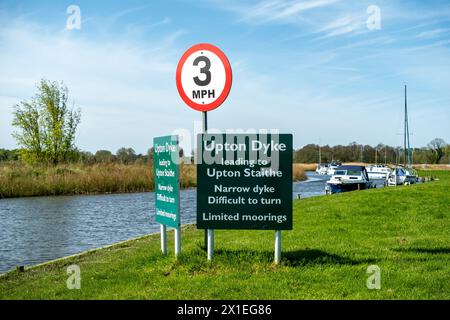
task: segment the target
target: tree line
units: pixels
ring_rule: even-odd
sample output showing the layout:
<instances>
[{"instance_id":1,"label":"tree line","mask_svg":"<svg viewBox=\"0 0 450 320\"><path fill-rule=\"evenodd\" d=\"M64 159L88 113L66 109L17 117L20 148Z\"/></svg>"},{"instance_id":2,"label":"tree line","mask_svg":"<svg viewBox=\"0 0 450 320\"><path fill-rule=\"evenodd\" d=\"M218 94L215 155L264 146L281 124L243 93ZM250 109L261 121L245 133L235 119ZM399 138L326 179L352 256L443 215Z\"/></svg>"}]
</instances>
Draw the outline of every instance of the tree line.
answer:
<instances>
[{"instance_id":1,"label":"tree line","mask_svg":"<svg viewBox=\"0 0 450 320\"><path fill-rule=\"evenodd\" d=\"M346 146L342 145L332 146L321 146L314 144L309 144L293 151L293 161L297 163L318 163L320 159L324 163L328 163L334 160L339 160L343 162L362 162L371 163L404 164L404 149L400 147L395 147L379 144L375 147L368 145L364 145L353 142ZM68 163L101 164L109 163L132 164L147 164L153 161L154 150L152 146L145 154L137 154L133 148L129 147L122 147L114 153L108 150L99 150L94 153L86 151L72 150L64 162ZM411 148L411 160L413 164L450 164L450 145L446 144L444 140L440 139L434 139L425 148ZM0 161L19 161L24 153L21 149L10 150L4 149L0 149ZM184 150L180 148L180 157L184 157ZM191 153L191 163L193 163L193 153Z\"/></svg>"},{"instance_id":2,"label":"tree line","mask_svg":"<svg viewBox=\"0 0 450 320\"><path fill-rule=\"evenodd\" d=\"M294 151L294 162L301 163L317 163L319 162L328 163L334 160L339 160L343 162L357 162L374 163L401 164L405 162L405 151L403 147L396 147L385 145L381 143L376 146L365 145L353 142L348 145L324 146L320 146L316 144L308 144L301 148ZM450 146L443 139L437 138L430 141L426 147L418 148L411 148L411 162L418 164L450 164Z\"/></svg>"},{"instance_id":3,"label":"tree line","mask_svg":"<svg viewBox=\"0 0 450 320\"><path fill-rule=\"evenodd\" d=\"M149 148L146 154L141 153L137 154L133 148L129 147L121 147L114 153L108 150L99 150L94 153L75 149L70 152L64 161L58 163L71 163L94 164L106 164L110 163L131 164L147 164L153 161L154 148ZM22 157L24 150L20 149L15 149L11 150L5 149L0 149L0 162L19 161L27 162ZM179 153L182 158L185 152L180 147ZM49 164L47 161L40 164Z\"/></svg>"}]
</instances>

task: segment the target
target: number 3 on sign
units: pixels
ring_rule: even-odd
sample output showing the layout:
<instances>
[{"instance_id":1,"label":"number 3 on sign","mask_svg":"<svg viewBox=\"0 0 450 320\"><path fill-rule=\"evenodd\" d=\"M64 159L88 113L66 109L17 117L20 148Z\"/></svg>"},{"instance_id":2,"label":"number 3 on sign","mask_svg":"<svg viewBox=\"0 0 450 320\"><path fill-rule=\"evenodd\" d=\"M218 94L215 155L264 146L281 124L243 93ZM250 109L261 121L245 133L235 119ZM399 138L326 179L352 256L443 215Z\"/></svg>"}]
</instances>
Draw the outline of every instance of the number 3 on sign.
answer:
<instances>
[{"instance_id":1,"label":"number 3 on sign","mask_svg":"<svg viewBox=\"0 0 450 320\"><path fill-rule=\"evenodd\" d=\"M198 56L194 61L194 66L198 66L199 62L203 61L204 63L205 61L205 66L199 70L201 73L206 75L206 79L204 80L200 80L198 76L194 77L194 81L196 85L201 86L206 86L210 84L211 80L211 74L210 70L211 64L210 60L205 56Z\"/></svg>"},{"instance_id":2,"label":"number 3 on sign","mask_svg":"<svg viewBox=\"0 0 450 320\"><path fill-rule=\"evenodd\" d=\"M232 73L230 64L224 53L218 48L209 44L196 44L185 52L178 63L176 75L176 81L178 92L185 103L192 108L198 111L209 111L214 109L221 105L227 97L231 88L232 78Z\"/></svg>"}]
</instances>

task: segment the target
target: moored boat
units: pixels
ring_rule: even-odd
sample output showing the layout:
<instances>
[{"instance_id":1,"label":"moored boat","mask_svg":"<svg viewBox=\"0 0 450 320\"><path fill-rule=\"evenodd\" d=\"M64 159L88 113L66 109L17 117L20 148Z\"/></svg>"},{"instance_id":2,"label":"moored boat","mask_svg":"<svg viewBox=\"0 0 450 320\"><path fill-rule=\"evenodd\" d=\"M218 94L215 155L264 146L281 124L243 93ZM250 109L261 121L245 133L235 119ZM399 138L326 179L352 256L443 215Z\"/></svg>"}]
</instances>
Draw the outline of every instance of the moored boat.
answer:
<instances>
[{"instance_id":1,"label":"moored boat","mask_svg":"<svg viewBox=\"0 0 450 320\"><path fill-rule=\"evenodd\" d=\"M317 165L316 172L317 173L321 175L326 175L328 171L329 164L325 163L320 163Z\"/></svg>"},{"instance_id":2,"label":"moored boat","mask_svg":"<svg viewBox=\"0 0 450 320\"><path fill-rule=\"evenodd\" d=\"M419 181L419 177L417 171L412 168L411 152L409 136L410 136L409 130L407 102L407 88L405 84L404 91L405 89L404 120L404 165L394 168L387 178L387 185L393 186L397 185L406 184L413 184Z\"/></svg>"},{"instance_id":3,"label":"moored boat","mask_svg":"<svg viewBox=\"0 0 450 320\"><path fill-rule=\"evenodd\" d=\"M333 161L329 164L327 172L328 175L333 175L335 171L338 167L342 165L343 164L339 161Z\"/></svg>"},{"instance_id":4,"label":"moored boat","mask_svg":"<svg viewBox=\"0 0 450 320\"><path fill-rule=\"evenodd\" d=\"M366 167L367 172L370 180L377 179L386 179L391 172L391 170L388 166L380 164L376 164L374 165L370 165Z\"/></svg>"},{"instance_id":5,"label":"moored boat","mask_svg":"<svg viewBox=\"0 0 450 320\"><path fill-rule=\"evenodd\" d=\"M336 193L356 190L360 190L372 188L373 186L368 176L366 168L364 166L354 165L343 165L336 168L332 177L327 181L326 192L331 194Z\"/></svg>"},{"instance_id":6,"label":"moored boat","mask_svg":"<svg viewBox=\"0 0 450 320\"><path fill-rule=\"evenodd\" d=\"M418 180L418 176L416 170L412 169L405 169L405 168L401 166L397 166L397 167L393 169L391 173L387 176L387 185L392 186L408 184L413 184L417 182Z\"/></svg>"}]
</instances>

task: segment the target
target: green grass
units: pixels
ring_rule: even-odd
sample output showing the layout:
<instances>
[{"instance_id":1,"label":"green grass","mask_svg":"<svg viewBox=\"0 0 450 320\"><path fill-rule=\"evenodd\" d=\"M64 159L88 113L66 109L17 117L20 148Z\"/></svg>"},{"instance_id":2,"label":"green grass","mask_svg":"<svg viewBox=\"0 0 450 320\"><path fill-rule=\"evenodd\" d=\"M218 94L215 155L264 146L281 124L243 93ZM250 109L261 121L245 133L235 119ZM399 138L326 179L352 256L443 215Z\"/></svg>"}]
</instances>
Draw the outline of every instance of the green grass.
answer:
<instances>
[{"instance_id":1,"label":"green grass","mask_svg":"<svg viewBox=\"0 0 450 320\"><path fill-rule=\"evenodd\" d=\"M20 272L15 271L0 278L0 299L291 299L450 299L450 215L449 208L450 172L431 172L440 180L418 185L370 190L298 200L294 204L294 230L282 232L283 252L281 266L273 265L274 231L216 231L216 250L213 262L207 262L205 253L202 249L203 233L191 225L182 229L182 253L177 261L172 254L165 256L160 255L158 235L149 236L105 249ZM74 263L81 267L81 290L66 289L66 267ZM374 264L381 268L381 290L370 290L366 288L367 267Z\"/></svg>"}]
</instances>

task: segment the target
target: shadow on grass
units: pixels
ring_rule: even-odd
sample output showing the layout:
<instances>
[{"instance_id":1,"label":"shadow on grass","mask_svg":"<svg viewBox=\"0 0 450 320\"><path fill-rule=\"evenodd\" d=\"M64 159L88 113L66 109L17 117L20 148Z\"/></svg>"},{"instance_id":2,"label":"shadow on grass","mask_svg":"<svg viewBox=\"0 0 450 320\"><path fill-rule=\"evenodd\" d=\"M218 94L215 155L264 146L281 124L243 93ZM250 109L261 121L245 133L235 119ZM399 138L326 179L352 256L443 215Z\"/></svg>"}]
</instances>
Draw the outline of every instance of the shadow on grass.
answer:
<instances>
[{"instance_id":1,"label":"shadow on grass","mask_svg":"<svg viewBox=\"0 0 450 320\"><path fill-rule=\"evenodd\" d=\"M397 248L393 249L394 251L401 252L421 253L432 254L450 254L450 248L446 248L440 247L442 248Z\"/></svg>"},{"instance_id":2,"label":"shadow on grass","mask_svg":"<svg viewBox=\"0 0 450 320\"><path fill-rule=\"evenodd\" d=\"M375 262L375 259L366 259L356 260L335 254L329 253L321 250L311 249L301 250L282 252L282 264L288 266L297 267L309 265L356 265L366 263L370 264ZM237 259L239 261L260 262L271 263L274 259L274 251L236 250L218 250L214 253L217 258L227 260L229 261Z\"/></svg>"},{"instance_id":3,"label":"shadow on grass","mask_svg":"<svg viewBox=\"0 0 450 320\"><path fill-rule=\"evenodd\" d=\"M358 260L352 259L346 257L331 253L326 252L321 250L311 249L307 249L303 250L290 251L282 254L282 262L286 262L286 264L294 267L298 266L315 265L353 265L373 263L377 260L374 259L362 259Z\"/></svg>"}]
</instances>

